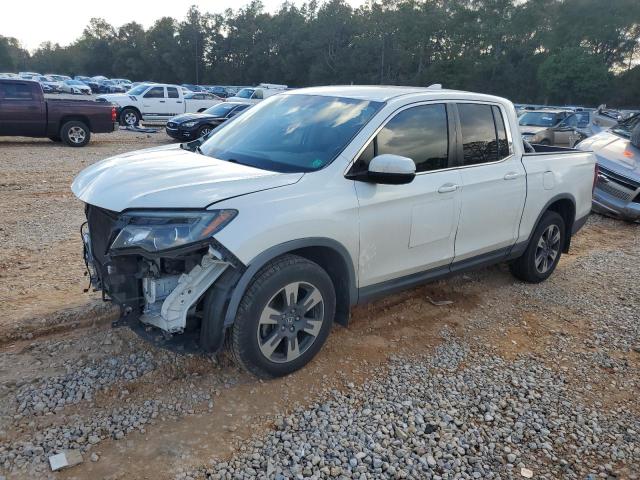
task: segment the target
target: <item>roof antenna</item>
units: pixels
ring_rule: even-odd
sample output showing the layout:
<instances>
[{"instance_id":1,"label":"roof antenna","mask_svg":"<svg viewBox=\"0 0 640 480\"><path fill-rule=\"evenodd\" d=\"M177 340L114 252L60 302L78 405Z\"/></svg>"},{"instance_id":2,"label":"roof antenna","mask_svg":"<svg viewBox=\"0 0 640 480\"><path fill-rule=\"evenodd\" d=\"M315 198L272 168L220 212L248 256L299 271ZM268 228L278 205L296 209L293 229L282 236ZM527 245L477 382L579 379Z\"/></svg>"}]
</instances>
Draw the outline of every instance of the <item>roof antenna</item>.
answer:
<instances>
[{"instance_id":1,"label":"roof antenna","mask_svg":"<svg viewBox=\"0 0 640 480\"><path fill-rule=\"evenodd\" d=\"M438 90L442 89L442 84L436 83L437 84L432 84L427 87L429 89L433 89Z\"/></svg>"}]
</instances>

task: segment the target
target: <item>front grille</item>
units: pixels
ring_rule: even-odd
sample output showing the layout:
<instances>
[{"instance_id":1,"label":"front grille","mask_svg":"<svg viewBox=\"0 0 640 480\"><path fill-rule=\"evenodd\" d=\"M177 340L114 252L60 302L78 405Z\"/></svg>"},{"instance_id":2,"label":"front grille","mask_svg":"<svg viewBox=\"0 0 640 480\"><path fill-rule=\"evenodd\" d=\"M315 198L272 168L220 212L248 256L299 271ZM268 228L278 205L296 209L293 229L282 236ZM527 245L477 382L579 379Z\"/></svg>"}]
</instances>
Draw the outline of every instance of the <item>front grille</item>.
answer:
<instances>
[{"instance_id":1,"label":"front grille","mask_svg":"<svg viewBox=\"0 0 640 480\"><path fill-rule=\"evenodd\" d=\"M96 260L100 267L104 266L106 254L111 241L116 233L116 226L118 219L118 213L87 204L86 210L86 214L94 259Z\"/></svg>"},{"instance_id":2,"label":"front grille","mask_svg":"<svg viewBox=\"0 0 640 480\"><path fill-rule=\"evenodd\" d=\"M600 174L597 183L597 188L623 201L631 201L636 195L640 187L640 183L613 172L605 168L599 167Z\"/></svg>"}]
</instances>

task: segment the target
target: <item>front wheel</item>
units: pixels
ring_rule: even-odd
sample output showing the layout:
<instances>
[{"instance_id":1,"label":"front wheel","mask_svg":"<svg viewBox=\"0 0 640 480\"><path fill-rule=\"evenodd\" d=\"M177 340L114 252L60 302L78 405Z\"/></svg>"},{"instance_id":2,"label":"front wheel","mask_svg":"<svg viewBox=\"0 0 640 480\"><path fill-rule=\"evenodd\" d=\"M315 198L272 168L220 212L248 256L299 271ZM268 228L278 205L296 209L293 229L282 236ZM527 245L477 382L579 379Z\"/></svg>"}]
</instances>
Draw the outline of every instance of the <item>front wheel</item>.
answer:
<instances>
[{"instance_id":1,"label":"front wheel","mask_svg":"<svg viewBox=\"0 0 640 480\"><path fill-rule=\"evenodd\" d=\"M209 125L204 125L206 126L202 126L198 131L198 135L197 133L198 138L202 137L210 133L213 129L213 127Z\"/></svg>"},{"instance_id":2,"label":"front wheel","mask_svg":"<svg viewBox=\"0 0 640 480\"><path fill-rule=\"evenodd\" d=\"M126 108L121 111L120 117L120 124L124 126L137 126L141 119L140 115L135 109L131 108Z\"/></svg>"},{"instance_id":3,"label":"front wheel","mask_svg":"<svg viewBox=\"0 0 640 480\"><path fill-rule=\"evenodd\" d=\"M230 336L230 347L237 362L246 370L261 378L272 378L286 375L303 367L317 354L329 334L335 314L335 292L333 284L327 273L316 263L295 255L284 255L269 263L258 272L243 297Z\"/></svg>"},{"instance_id":4,"label":"front wheel","mask_svg":"<svg viewBox=\"0 0 640 480\"><path fill-rule=\"evenodd\" d=\"M74 147L83 147L90 141L90 131L86 124L80 121L68 121L61 127L60 136L67 145Z\"/></svg>"},{"instance_id":5,"label":"front wheel","mask_svg":"<svg viewBox=\"0 0 640 480\"><path fill-rule=\"evenodd\" d=\"M554 271L559 261L565 241L565 224L563 218L556 211L546 211L535 230L524 253L510 265L510 270L515 277L523 281L531 283L539 283L548 278Z\"/></svg>"}]
</instances>

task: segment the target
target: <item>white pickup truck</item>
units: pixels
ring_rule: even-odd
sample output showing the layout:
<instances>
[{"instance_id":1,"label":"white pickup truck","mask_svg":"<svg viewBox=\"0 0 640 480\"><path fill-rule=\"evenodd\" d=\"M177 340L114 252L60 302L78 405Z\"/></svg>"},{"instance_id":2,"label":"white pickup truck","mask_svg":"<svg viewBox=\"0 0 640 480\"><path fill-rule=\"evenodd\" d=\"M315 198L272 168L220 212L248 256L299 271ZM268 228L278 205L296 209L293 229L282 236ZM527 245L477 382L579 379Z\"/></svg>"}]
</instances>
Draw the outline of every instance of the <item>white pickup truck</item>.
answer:
<instances>
[{"instance_id":1,"label":"white pickup truck","mask_svg":"<svg viewBox=\"0 0 640 480\"><path fill-rule=\"evenodd\" d=\"M546 146L531 146L522 142L513 105L503 98L431 87L353 87L304 88L273 96L202 139L179 146L165 146L113 157L88 167L73 181L72 192L86 204L87 228L83 229L84 252L93 285L118 304L134 325L153 326L165 335L199 331L199 347L214 352L227 340L239 364L260 377L287 375L310 361L324 343L334 321L346 325L351 306L391 292L489 264L508 262L515 277L528 282L543 282L552 272L590 212L595 163L592 153Z\"/></svg>"},{"instance_id":2,"label":"white pickup truck","mask_svg":"<svg viewBox=\"0 0 640 480\"><path fill-rule=\"evenodd\" d=\"M121 125L132 126L138 125L141 120L156 121L163 121L180 114L201 112L223 101L212 95L206 95L212 98L199 98L198 96L185 94L182 86L167 84L141 84L123 94L107 94L98 96L95 101L111 102L119 108L118 117Z\"/></svg>"}]
</instances>

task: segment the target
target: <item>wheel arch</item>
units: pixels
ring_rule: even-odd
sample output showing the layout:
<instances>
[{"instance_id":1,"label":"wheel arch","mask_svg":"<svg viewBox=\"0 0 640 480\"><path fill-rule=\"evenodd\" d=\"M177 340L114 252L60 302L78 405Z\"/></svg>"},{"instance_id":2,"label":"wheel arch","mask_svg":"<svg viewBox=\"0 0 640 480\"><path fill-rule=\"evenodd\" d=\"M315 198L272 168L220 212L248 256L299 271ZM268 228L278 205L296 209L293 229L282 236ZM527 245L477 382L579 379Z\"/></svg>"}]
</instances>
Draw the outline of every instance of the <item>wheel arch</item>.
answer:
<instances>
[{"instance_id":1,"label":"wheel arch","mask_svg":"<svg viewBox=\"0 0 640 480\"><path fill-rule=\"evenodd\" d=\"M315 237L293 240L271 247L258 255L250 262L234 287L225 315L224 326L228 327L234 322L240 303L251 281L259 270L270 261L285 254L291 254L300 256L316 263L322 267L330 277L336 290L336 322L346 326L348 322L350 306L357 302L357 289L355 270L351 256L345 247L334 239Z\"/></svg>"},{"instance_id":2,"label":"wheel arch","mask_svg":"<svg viewBox=\"0 0 640 480\"><path fill-rule=\"evenodd\" d=\"M90 131L92 130L91 125L89 118L83 115L72 114L66 115L60 118L58 129L58 133L61 133L62 128L67 122L72 121L78 121L84 123Z\"/></svg>"},{"instance_id":3,"label":"wheel arch","mask_svg":"<svg viewBox=\"0 0 640 480\"><path fill-rule=\"evenodd\" d=\"M557 213L563 218L565 225L565 238L562 250L563 253L568 253L570 246L572 234L573 224L575 220L576 208L576 202L574 197L569 193L565 193L563 194L558 194L550 199L541 210L531 231L527 244L531 241L531 237L539 224L544 214L548 211L553 211Z\"/></svg>"}]
</instances>

